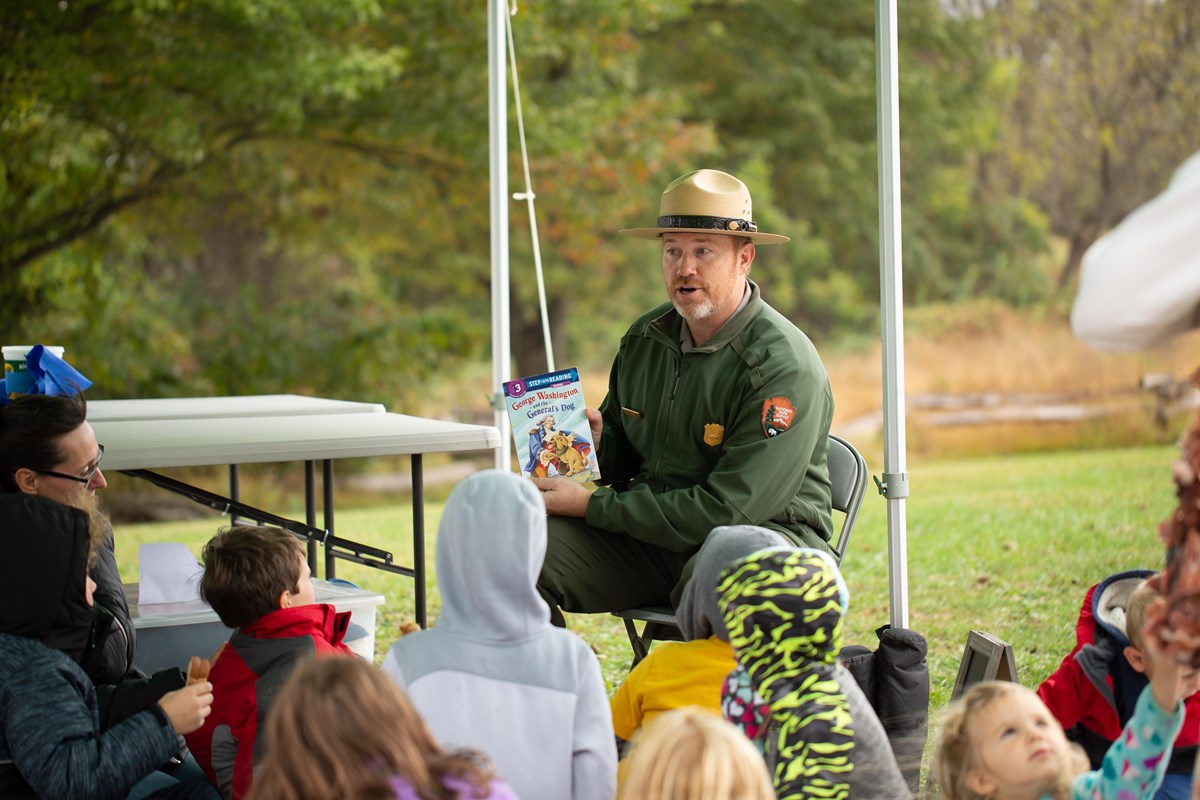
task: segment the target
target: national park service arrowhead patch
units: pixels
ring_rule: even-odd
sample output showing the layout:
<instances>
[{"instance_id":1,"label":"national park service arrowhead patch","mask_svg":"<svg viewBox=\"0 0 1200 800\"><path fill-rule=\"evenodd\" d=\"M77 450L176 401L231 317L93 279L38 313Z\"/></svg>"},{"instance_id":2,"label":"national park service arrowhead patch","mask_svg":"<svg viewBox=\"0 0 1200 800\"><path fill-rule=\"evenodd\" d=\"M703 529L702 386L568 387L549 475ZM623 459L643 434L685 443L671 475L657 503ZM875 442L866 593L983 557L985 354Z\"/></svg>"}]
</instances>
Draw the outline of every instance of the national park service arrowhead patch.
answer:
<instances>
[{"instance_id":1,"label":"national park service arrowhead patch","mask_svg":"<svg viewBox=\"0 0 1200 800\"><path fill-rule=\"evenodd\" d=\"M703 442L707 445L712 446L716 446L722 443L724 438L724 426L718 423L709 423L704 426Z\"/></svg>"},{"instance_id":2,"label":"national park service arrowhead patch","mask_svg":"<svg viewBox=\"0 0 1200 800\"><path fill-rule=\"evenodd\" d=\"M762 421L765 435L770 439L786 431L795 419L796 409L786 397L776 396L764 400Z\"/></svg>"}]
</instances>

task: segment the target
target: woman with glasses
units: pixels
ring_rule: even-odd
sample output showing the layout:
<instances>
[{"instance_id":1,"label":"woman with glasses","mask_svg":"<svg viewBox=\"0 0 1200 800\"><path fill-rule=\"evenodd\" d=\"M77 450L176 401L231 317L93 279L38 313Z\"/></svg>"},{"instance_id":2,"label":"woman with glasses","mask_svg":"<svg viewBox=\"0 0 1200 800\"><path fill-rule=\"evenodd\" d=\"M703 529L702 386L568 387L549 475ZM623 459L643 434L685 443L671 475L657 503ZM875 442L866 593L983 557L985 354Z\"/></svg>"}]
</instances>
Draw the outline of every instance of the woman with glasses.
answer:
<instances>
[{"instance_id":1,"label":"woman with glasses","mask_svg":"<svg viewBox=\"0 0 1200 800\"><path fill-rule=\"evenodd\" d=\"M96 509L95 491L106 487L107 483L100 468L103 450L86 418L86 398L80 394L74 396L22 395L0 409L0 490L36 495L91 512L106 529L90 575L97 585L95 594L96 622L93 638L96 645L89 650L82 665L96 685L114 684L128 676L142 676L133 666L136 639L114 554L114 544L110 523Z\"/></svg>"},{"instance_id":2,"label":"woman with glasses","mask_svg":"<svg viewBox=\"0 0 1200 800\"><path fill-rule=\"evenodd\" d=\"M86 399L81 393L72 396L23 395L0 407L0 492L33 494L89 513L99 544L89 576L96 583L92 606L91 635L79 663L96 687L100 729L104 731L154 705L167 693L183 688L186 677L179 668L164 669L148 677L133 665L137 642L115 558L111 523L98 509L95 492L108 486L100 467L104 452L86 418ZM135 788L128 798L156 797L155 790L202 777L203 773L187 753L180 736L178 754ZM209 797L209 793L199 791L194 797Z\"/></svg>"}]
</instances>

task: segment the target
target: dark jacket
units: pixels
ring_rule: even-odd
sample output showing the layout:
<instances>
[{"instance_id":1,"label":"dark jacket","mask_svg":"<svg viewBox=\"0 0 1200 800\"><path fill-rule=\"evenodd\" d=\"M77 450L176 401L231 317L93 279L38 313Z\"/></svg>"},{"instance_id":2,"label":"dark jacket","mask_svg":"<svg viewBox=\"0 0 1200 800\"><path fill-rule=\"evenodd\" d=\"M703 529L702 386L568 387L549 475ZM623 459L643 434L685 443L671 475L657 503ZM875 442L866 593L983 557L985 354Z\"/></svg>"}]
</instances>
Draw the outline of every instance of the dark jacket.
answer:
<instances>
[{"instance_id":1,"label":"dark jacket","mask_svg":"<svg viewBox=\"0 0 1200 800\"><path fill-rule=\"evenodd\" d=\"M87 516L80 511L37 496L3 493L0 497L0 546L6 555L0 561L0 793L1 797L92 798L120 797L177 751L175 731L157 704L102 732L95 688L78 663L90 640L93 614L85 599L88 546Z\"/></svg>"},{"instance_id":2,"label":"dark jacket","mask_svg":"<svg viewBox=\"0 0 1200 800\"><path fill-rule=\"evenodd\" d=\"M97 585L94 596L96 614L90 646L80 665L96 685L114 684L128 677L145 677L133 664L136 650L136 634L130 615L115 557L114 539L111 526L107 526L103 543L97 550L96 561L89 573Z\"/></svg>"},{"instance_id":3,"label":"dark jacket","mask_svg":"<svg viewBox=\"0 0 1200 800\"><path fill-rule=\"evenodd\" d=\"M136 647L136 633L129 611L115 557L114 539L111 527L105 520L106 528L103 540L96 554L96 561L89 573L97 585L94 594L94 619L89 643L80 663L97 688L101 728L107 728L156 703L161 696L184 686L186 677L179 668L166 669L148 677L134 666Z\"/></svg>"}]
</instances>

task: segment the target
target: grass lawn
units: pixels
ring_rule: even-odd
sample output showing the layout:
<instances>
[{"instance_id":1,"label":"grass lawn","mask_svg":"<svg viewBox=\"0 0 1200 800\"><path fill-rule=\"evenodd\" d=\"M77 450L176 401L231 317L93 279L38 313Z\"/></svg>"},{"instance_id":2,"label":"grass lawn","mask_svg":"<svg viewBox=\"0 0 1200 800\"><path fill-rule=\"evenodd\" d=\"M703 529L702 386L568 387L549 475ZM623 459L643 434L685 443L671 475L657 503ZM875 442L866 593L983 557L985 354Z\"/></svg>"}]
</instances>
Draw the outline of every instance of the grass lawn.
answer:
<instances>
[{"instance_id":1,"label":"grass lawn","mask_svg":"<svg viewBox=\"0 0 1200 800\"><path fill-rule=\"evenodd\" d=\"M1034 687L1054 668L1073 644L1075 619L1087 588L1111 573L1136 567L1159 568L1163 552L1156 535L1157 524L1175 505L1169 466L1177 452L1172 446L1145 447L909 463L911 495L907 503L909 627L928 637L933 731L938 711L947 702L970 629L987 631L1014 645L1020 682ZM875 628L890 621L886 505L872 490L867 496L842 567L852 595L845 642L876 645ZM399 564L411 563L411 510L407 504L358 510L338 509L337 534L391 549ZM340 561L337 575L385 595L387 601L377 617L376 656L381 659L400 622L412 618L412 585L410 580ZM120 526L117 532L119 565L127 582L137 578L137 543L151 541L183 541L196 552L223 521L215 518L193 522ZM620 620L606 614L572 617L570 626L597 649L610 693L628 669L630 651ZM435 620L439 604L432 568L440 503L427 505L430 616ZM868 464L874 474L880 473L880 464ZM290 513L302 519L299 506Z\"/></svg>"}]
</instances>

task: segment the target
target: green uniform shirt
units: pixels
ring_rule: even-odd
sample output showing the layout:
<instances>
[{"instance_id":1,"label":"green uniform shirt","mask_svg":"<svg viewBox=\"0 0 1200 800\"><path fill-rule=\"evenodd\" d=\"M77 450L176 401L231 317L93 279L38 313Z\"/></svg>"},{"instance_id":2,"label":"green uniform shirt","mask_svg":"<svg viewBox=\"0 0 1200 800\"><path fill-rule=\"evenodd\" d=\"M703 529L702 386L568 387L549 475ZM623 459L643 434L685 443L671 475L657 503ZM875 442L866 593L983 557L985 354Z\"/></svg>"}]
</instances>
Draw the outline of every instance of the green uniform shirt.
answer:
<instances>
[{"instance_id":1,"label":"green uniform shirt","mask_svg":"<svg viewBox=\"0 0 1200 800\"><path fill-rule=\"evenodd\" d=\"M683 352L680 342L684 321L668 302L636 320L623 338L610 375L609 393L601 406L604 424L598 455L604 485L590 499L585 519L589 526L627 534L639 540L678 552L695 551L715 526L749 524L775 529L800 545L827 549L832 532L830 483L827 462L827 440L834 404L826 371L811 341L793 324L761 300L759 288L751 281L749 301L705 344Z\"/></svg>"}]
</instances>

